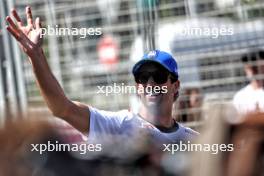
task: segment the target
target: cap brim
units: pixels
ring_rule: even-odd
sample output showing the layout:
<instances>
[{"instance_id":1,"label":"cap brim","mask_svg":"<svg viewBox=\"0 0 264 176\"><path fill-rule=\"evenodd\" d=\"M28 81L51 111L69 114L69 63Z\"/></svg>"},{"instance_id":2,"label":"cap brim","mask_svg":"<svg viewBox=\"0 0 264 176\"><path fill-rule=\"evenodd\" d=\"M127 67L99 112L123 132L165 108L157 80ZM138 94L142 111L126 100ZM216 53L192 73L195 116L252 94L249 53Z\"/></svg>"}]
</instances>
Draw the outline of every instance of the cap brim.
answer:
<instances>
[{"instance_id":1,"label":"cap brim","mask_svg":"<svg viewBox=\"0 0 264 176\"><path fill-rule=\"evenodd\" d=\"M132 70L133 75L135 76L139 70L141 66L147 63L156 63L163 67L164 68L171 73L174 73L165 65L164 65L161 63L155 60L145 59L138 61L134 66Z\"/></svg>"}]
</instances>

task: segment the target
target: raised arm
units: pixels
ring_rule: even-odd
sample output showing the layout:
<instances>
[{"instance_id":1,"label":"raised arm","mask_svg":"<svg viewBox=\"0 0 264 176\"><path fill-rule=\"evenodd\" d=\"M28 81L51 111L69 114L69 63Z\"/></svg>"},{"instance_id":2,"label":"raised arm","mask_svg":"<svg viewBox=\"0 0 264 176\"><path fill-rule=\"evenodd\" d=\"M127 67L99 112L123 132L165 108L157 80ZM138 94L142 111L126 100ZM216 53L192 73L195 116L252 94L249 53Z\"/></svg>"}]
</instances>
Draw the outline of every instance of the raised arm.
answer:
<instances>
[{"instance_id":1,"label":"raised arm","mask_svg":"<svg viewBox=\"0 0 264 176\"><path fill-rule=\"evenodd\" d=\"M36 18L35 23L33 20L31 11L30 7L26 7L27 22L27 26L24 26L20 18L15 9L11 11L12 16L16 19L17 23L16 25L9 15L6 17L6 21L10 24L6 28L13 37L17 40L20 45L21 49L27 54L30 62L33 68L34 73L36 78L37 84L44 99L50 110L52 111L53 115L61 118L65 120L76 128L82 132L88 132L89 130L90 113L87 105L77 102L73 102L68 99L65 95L63 91L58 82L52 73L49 67L45 56L41 47L42 38L41 37L41 23L39 18Z\"/></svg>"}]
</instances>

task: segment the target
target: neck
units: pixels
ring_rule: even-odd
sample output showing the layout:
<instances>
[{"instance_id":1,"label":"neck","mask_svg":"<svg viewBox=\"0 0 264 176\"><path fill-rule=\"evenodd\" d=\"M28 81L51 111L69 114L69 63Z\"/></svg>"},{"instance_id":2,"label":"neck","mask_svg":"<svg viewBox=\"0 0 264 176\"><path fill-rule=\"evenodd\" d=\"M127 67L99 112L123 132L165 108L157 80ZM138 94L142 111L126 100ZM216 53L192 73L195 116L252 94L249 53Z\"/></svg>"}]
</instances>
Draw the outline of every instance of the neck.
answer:
<instances>
[{"instance_id":1,"label":"neck","mask_svg":"<svg viewBox=\"0 0 264 176\"><path fill-rule=\"evenodd\" d=\"M165 127L171 127L173 125L172 112L172 107L169 107L163 108L163 111L161 107L156 108L149 108L142 105L140 109L139 114L140 116L148 121L154 125Z\"/></svg>"},{"instance_id":2,"label":"neck","mask_svg":"<svg viewBox=\"0 0 264 176\"><path fill-rule=\"evenodd\" d=\"M257 80L253 80L253 82L252 80L250 84L253 88L254 89L262 89L263 87L262 82Z\"/></svg>"}]
</instances>

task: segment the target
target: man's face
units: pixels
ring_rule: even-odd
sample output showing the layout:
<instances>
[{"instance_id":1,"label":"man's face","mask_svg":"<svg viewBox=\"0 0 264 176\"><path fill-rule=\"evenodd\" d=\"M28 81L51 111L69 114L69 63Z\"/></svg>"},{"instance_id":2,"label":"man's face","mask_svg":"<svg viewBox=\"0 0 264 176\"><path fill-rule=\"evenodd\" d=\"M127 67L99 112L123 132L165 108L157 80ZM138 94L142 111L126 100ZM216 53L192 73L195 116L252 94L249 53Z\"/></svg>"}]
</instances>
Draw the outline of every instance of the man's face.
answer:
<instances>
[{"instance_id":1,"label":"man's face","mask_svg":"<svg viewBox=\"0 0 264 176\"><path fill-rule=\"evenodd\" d=\"M257 63L258 67L258 75L261 77L257 79L260 81L259 82L263 85L261 86L264 86L264 59L261 59L263 60L259 60Z\"/></svg>"},{"instance_id":2,"label":"man's face","mask_svg":"<svg viewBox=\"0 0 264 176\"><path fill-rule=\"evenodd\" d=\"M262 75L263 77L264 75L264 59L261 59L263 60L259 60L257 63L258 67L258 73Z\"/></svg>"},{"instance_id":3,"label":"man's face","mask_svg":"<svg viewBox=\"0 0 264 176\"><path fill-rule=\"evenodd\" d=\"M161 66L157 64L153 63L148 63L143 65L142 65L138 73L135 77L137 83L138 95L144 105L148 108L155 108L167 106L172 106L174 99L175 94L178 92L179 85L179 81L172 83L170 78L172 77L168 71Z\"/></svg>"},{"instance_id":4,"label":"man's face","mask_svg":"<svg viewBox=\"0 0 264 176\"><path fill-rule=\"evenodd\" d=\"M254 77L256 76L260 76L261 78L262 79L258 78L257 78L258 80L262 80L263 82L264 78L264 61L263 59L261 60L257 60L255 64L253 66L249 64L246 64L244 67L245 72L248 79L250 80L257 79Z\"/></svg>"}]
</instances>

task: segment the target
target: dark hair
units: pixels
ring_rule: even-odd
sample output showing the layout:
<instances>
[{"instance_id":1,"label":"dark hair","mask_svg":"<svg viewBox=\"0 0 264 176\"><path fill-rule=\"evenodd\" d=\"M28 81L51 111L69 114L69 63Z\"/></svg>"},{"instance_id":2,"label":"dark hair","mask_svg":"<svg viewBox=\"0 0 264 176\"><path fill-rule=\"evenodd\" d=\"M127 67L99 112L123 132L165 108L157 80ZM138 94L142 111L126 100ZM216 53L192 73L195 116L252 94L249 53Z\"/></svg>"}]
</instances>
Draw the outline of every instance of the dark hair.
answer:
<instances>
[{"instance_id":1,"label":"dark hair","mask_svg":"<svg viewBox=\"0 0 264 176\"><path fill-rule=\"evenodd\" d=\"M176 82L177 80L178 82L178 74L177 76L172 74L171 72L170 75L171 77L170 78L172 83Z\"/></svg>"},{"instance_id":2,"label":"dark hair","mask_svg":"<svg viewBox=\"0 0 264 176\"><path fill-rule=\"evenodd\" d=\"M243 63L247 63L252 62L259 60L264 60L264 51L262 50L257 50L253 51L247 54L243 55L241 59Z\"/></svg>"}]
</instances>

